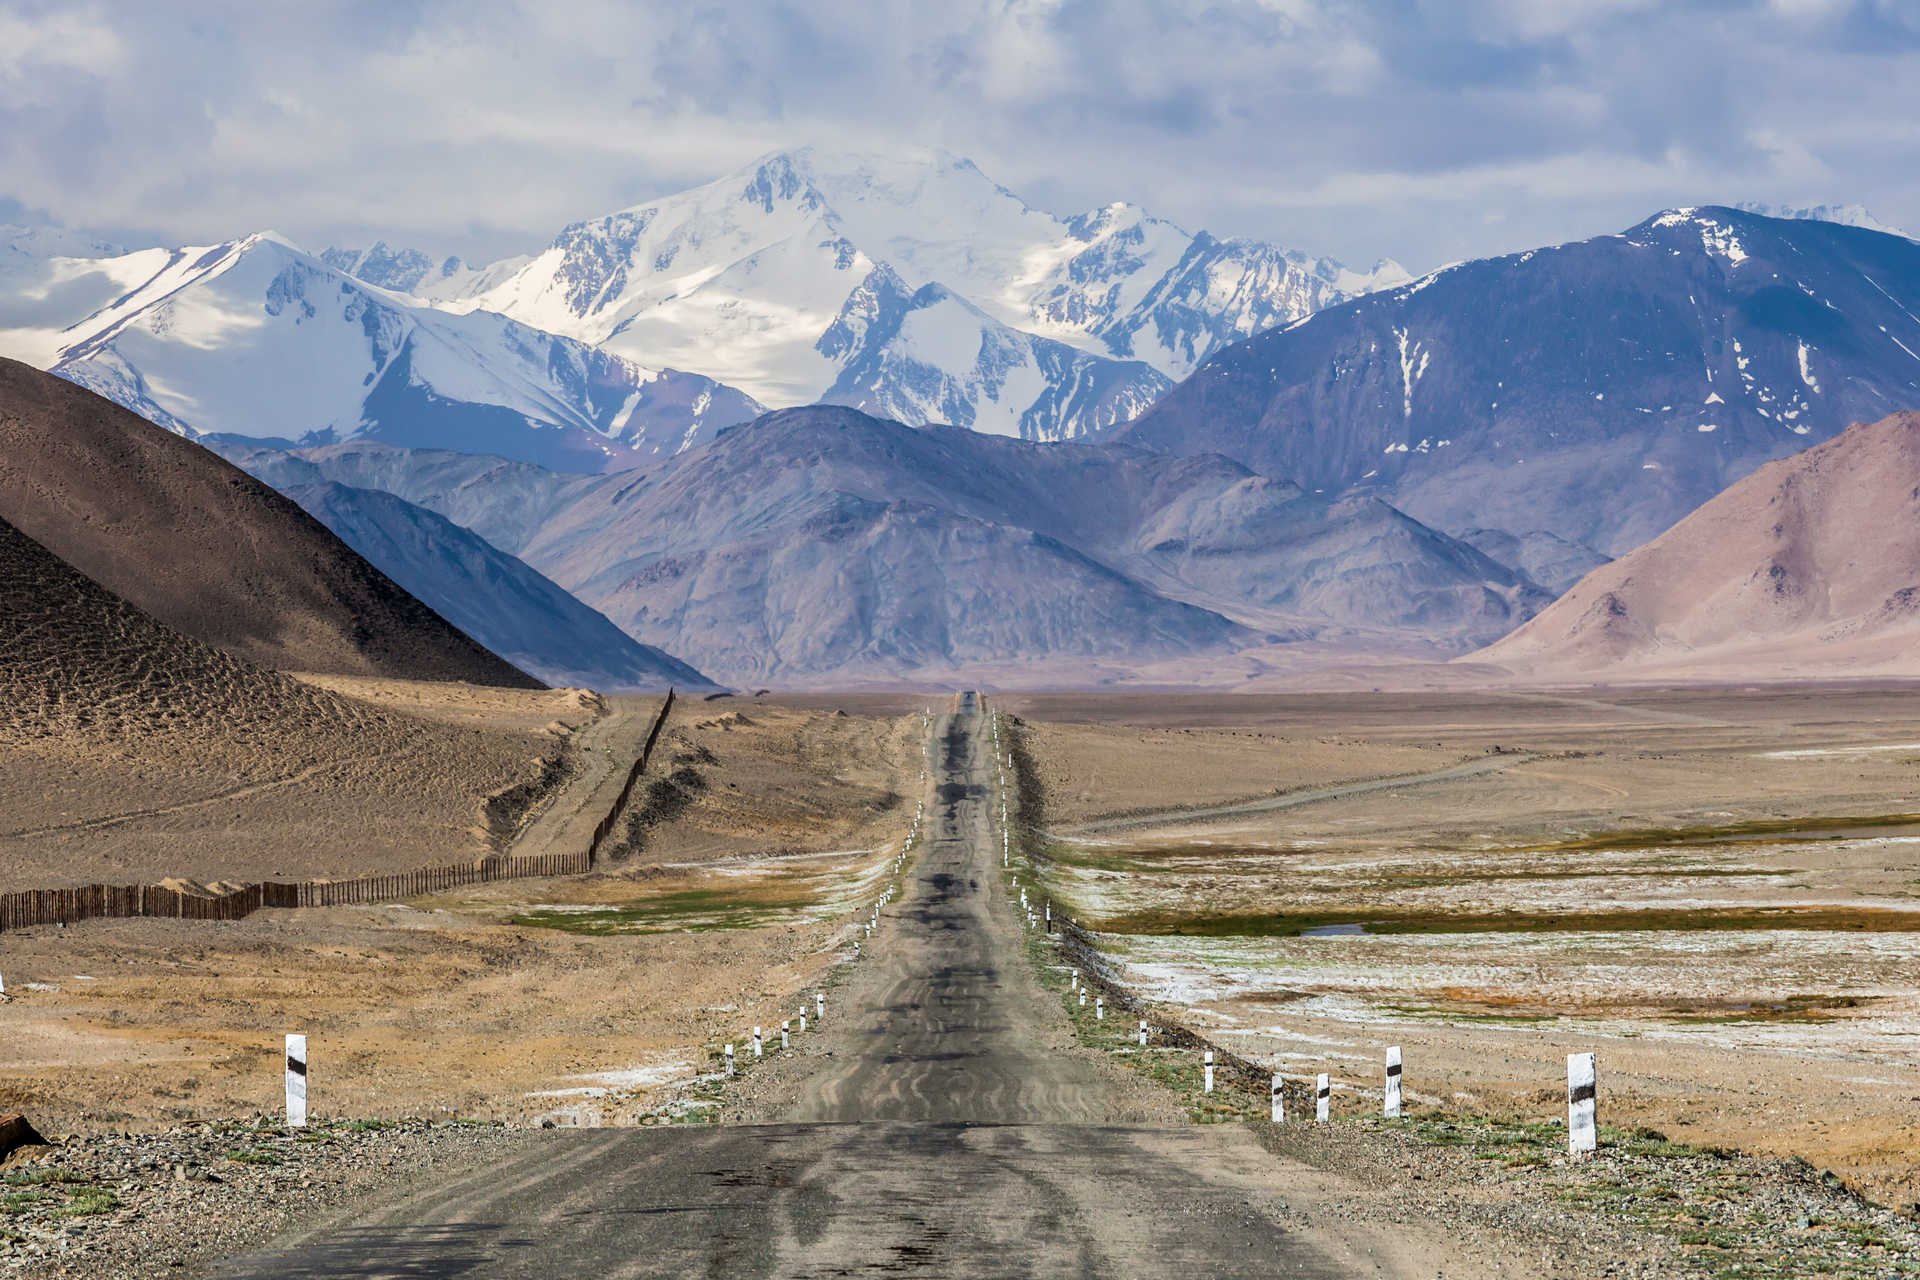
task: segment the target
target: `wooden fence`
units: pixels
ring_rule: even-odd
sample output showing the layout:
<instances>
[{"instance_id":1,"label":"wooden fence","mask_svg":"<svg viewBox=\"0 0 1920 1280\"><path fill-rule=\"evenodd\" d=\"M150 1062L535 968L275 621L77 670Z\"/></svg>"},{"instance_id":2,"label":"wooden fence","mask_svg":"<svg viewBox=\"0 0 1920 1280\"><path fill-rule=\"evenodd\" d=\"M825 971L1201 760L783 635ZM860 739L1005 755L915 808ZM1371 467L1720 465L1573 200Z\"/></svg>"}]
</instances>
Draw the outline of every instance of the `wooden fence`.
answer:
<instances>
[{"instance_id":1,"label":"wooden fence","mask_svg":"<svg viewBox=\"0 0 1920 1280\"><path fill-rule=\"evenodd\" d=\"M160 885L91 885L0 894L0 931L102 918L146 917L225 921L240 919L262 908L298 908L369 904L402 900L466 885L509 879L582 874L590 868L585 850L571 853L489 857L473 863L446 865L356 879L250 883L223 894L192 893Z\"/></svg>"},{"instance_id":2,"label":"wooden fence","mask_svg":"<svg viewBox=\"0 0 1920 1280\"><path fill-rule=\"evenodd\" d=\"M674 704L675 692L671 687L666 698L652 725L641 752L634 763L622 789L609 811L597 825L588 847L589 860L597 862L603 845L627 810L638 781L647 769L654 749Z\"/></svg>"},{"instance_id":3,"label":"wooden fence","mask_svg":"<svg viewBox=\"0 0 1920 1280\"><path fill-rule=\"evenodd\" d=\"M597 849L625 811L640 776L644 772L675 700L671 689L616 802L601 823L588 847L576 852L535 855L492 855L476 861L352 879L248 883L223 894L185 892L161 885L90 885L0 894L0 931L102 918L150 917L224 921L241 919L262 908L301 908L369 904L403 900L462 886L511 879L584 874L591 868Z\"/></svg>"}]
</instances>

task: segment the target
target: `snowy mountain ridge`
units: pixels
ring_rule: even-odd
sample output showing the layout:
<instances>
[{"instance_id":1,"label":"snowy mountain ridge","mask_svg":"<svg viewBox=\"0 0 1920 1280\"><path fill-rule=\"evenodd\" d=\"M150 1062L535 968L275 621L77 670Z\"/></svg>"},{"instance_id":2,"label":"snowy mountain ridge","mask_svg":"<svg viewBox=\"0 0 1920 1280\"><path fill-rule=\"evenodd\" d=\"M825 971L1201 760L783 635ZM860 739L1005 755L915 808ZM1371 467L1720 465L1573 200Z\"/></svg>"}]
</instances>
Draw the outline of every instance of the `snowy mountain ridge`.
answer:
<instances>
[{"instance_id":1,"label":"snowy mountain ridge","mask_svg":"<svg viewBox=\"0 0 1920 1280\"><path fill-rule=\"evenodd\" d=\"M1033 439L1068 439L1134 416L1219 347L1359 293L1402 282L1407 273L1386 261L1367 274L1257 241L1193 234L1122 202L1065 220L1033 208L964 159L938 151L898 156L836 155L809 149L773 154L711 183L564 228L541 253L480 269L410 257L403 274L377 262L383 280L421 280L421 297L450 311L489 310L651 364L696 368L777 407L822 401L847 404L915 424L944 422Z\"/></svg>"},{"instance_id":2,"label":"snowy mountain ridge","mask_svg":"<svg viewBox=\"0 0 1920 1280\"><path fill-rule=\"evenodd\" d=\"M1907 239L1920 239L1910 232L1882 221L1863 205L1856 203L1841 204L1829 203L1799 207L1748 201L1731 206L1739 211L1783 219L1827 222L1901 236Z\"/></svg>"},{"instance_id":3,"label":"snowy mountain ridge","mask_svg":"<svg viewBox=\"0 0 1920 1280\"><path fill-rule=\"evenodd\" d=\"M262 232L218 245L144 250L96 258L24 253L8 260L0 351L37 364L180 433L316 444L359 437L502 454L572 471L615 470L678 451L703 434L758 415L761 405L705 377L648 367L488 312L453 314L356 279L304 253L276 233Z\"/></svg>"}]
</instances>

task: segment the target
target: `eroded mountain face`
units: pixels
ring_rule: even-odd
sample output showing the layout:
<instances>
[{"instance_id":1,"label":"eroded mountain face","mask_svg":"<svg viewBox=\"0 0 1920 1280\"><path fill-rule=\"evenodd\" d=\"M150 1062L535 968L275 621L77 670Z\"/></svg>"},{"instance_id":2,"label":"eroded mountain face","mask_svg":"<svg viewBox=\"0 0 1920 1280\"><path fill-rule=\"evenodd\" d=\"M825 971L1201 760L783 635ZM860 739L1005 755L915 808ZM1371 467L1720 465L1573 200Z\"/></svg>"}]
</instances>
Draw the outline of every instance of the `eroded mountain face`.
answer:
<instances>
[{"instance_id":1,"label":"eroded mountain face","mask_svg":"<svg viewBox=\"0 0 1920 1280\"><path fill-rule=\"evenodd\" d=\"M1655 535L1761 463L1799 451L1859 422L1920 401L1920 243L1897 236L1829 223L1706 208L1663 213L1622 234L1451 267L1400 288L1342 304L1224 351L1115 437L1172 452L1219 452L1318 490L1375 492L1424 522L1459 534L1490 528L1520 539L1543 532L1587 555L1618 555Z\"/></svg>"},{"instance_id":2,"label":"eroded mountain face","mask_svg":"<svg viewBox=\"0 0 1920 1280\"><path fill-rule=\"evenodd\" d=\"M1453 654L1505 632L1548 599L1523 576L1372 498L1325 499L1218 457L1178 458L1122 446L1036 444L952 429L910 428L835 406L776 412L643 473L566 479L523 465L373 445L250 454L244 464L282 488L324 480L384 488L455 519L532 565L622 626L728 683L919 678L1006 663L1105 664L1110 670L1278 643L1343 652L1366 647Z\"/></svg>"}]
</instances>

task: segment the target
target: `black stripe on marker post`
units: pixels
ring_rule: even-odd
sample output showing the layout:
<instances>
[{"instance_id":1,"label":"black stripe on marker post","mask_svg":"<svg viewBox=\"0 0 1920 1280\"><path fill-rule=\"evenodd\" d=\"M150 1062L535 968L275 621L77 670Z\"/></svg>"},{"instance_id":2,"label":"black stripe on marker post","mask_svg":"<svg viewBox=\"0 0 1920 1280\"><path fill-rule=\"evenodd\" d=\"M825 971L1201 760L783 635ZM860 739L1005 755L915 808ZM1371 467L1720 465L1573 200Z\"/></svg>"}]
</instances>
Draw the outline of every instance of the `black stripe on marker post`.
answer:
<instances>
[{"instance_id":1,"label":"black stripe on marker post","mask_svg":"<svg viewBox=\"0 0 1920 1280\"><path fill-rule=\"evenodd\" d=\"M305 1078L308 1070L305 1062L290 1056L287 1059L287 1071Z\"/></svg>"},{"instance_id":2,"label":"black stripe on marker post","mask_svg":"<svg viewBox=\"0 0 1920 1280\"><path fill-rule=\"evenodd\" d=\"M1596 1084L1586 1083L1569 1090L1569 1103L1575 1105L1585 1102L1595 1101L1597 1094Z\"/></svg>"},{"instance_id":3,"label":"black stripe on marker post","mask_svg":"<svg viewBox=\"0 0 1920 1280\"><path fill-rule=\"evenodd\" d=\"M1398 1063L1387 1065L1386 1072L1389 1077L1397 1077L1401 1075L1403 1070L1402 1065Z\"/></svg>"}]
</instances>

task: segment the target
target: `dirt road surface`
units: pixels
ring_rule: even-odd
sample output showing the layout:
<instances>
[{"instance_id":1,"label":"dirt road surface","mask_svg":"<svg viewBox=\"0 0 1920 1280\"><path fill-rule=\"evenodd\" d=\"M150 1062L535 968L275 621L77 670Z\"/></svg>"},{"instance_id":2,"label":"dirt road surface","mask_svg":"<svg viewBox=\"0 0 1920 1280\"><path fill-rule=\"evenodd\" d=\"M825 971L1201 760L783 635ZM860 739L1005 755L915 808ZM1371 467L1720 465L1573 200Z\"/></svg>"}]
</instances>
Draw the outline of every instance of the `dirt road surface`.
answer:
<instances>
[{"instance_id":1,"label":"dirt road surface","mask_svg":"<svg viewBox=\"0 0 1920 1280\"><path fill-rule=\"evenodd\" d=\"M484 1277L746 1275L1132 1276L1176 1274L1321 1277L1528 1274L1524 1260L1393 1212L1379 1193L1268 1152L1244 1127L1165 1124L1166 1103L1074 1043L1019 952L1021 927L1002 890L990 805L993 775L979 706L969 695L937 721L929 830L900 902L829 1010L825 1025L747 1089L758 1124L538 1133L504 1161L431 1179L404 1195L226 1262L217 1276Z\"/></svg>"},{"instance_id":2,"label":"dirt road surface","mask_svg":"<svg viewBox=\"0 0 1920 1280\"><path fill-rule=\"evenodd\" d=\"M625 697L608 699L605 713L579 730L574 739L574 769L572 777L519 836L512 851L518 856L571 852L590 846L595 828L613 806L644 744L660 707L660 700Z\"/></svg>"}]
</instances>

